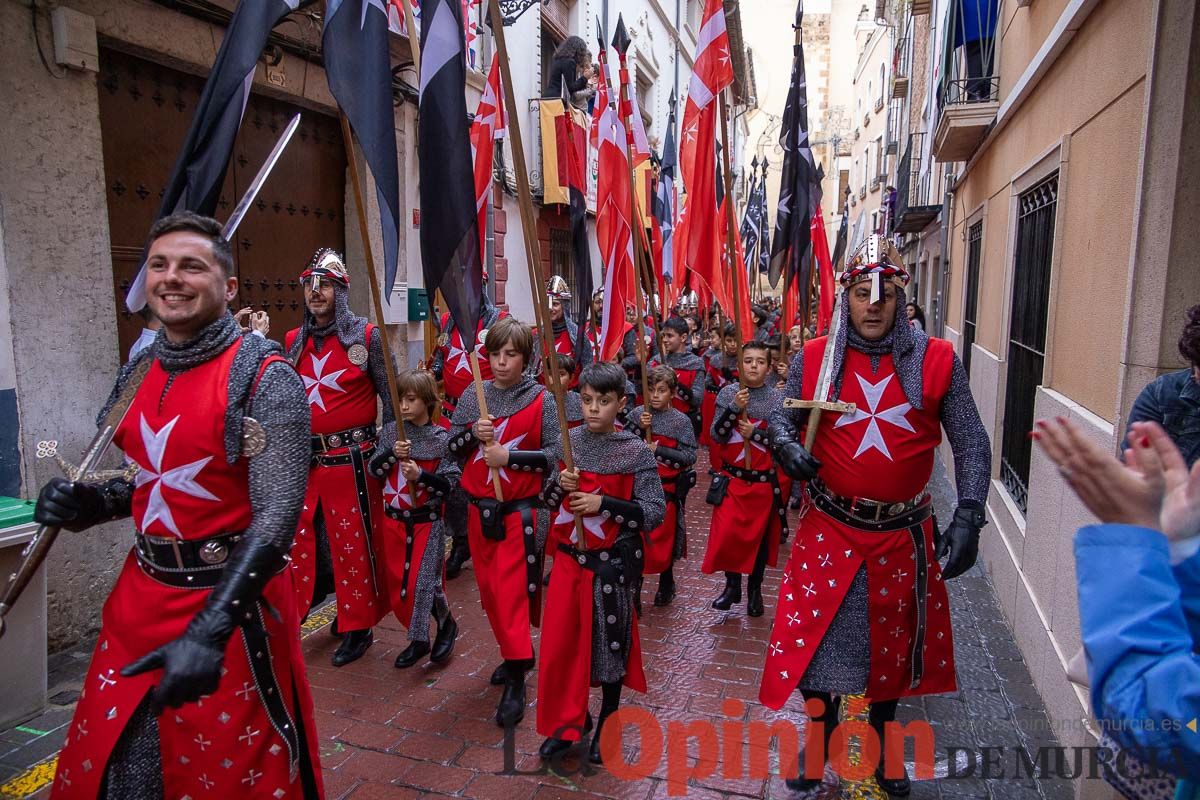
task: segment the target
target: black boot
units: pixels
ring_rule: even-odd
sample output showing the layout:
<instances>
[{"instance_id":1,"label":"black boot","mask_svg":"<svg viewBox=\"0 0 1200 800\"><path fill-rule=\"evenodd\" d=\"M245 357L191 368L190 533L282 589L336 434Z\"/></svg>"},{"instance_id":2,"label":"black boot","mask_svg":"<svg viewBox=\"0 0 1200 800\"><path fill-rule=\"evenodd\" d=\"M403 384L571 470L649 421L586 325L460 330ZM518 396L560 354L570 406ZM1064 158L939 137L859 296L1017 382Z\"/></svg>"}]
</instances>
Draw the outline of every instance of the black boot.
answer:
<instances>
[{"instance_id":1,"label":"black boot","mask_svg":"<svg viewBox=\"0 0 1200 800\"><path fill-rule=\"evenodd\" d=\"M430 661L435 664L441 664L448 660L453 652L458 631L457 623L447 610L445 619L438 622L438 629L433 646Z\"/></svg>"},{"instance_id":2,"label":"black boot","mask_svg":"<svg viewBox=\"0 0 1200 800\"><path fill-rule=\"evenodd\" d=\"M742 598L741 583L741 575L738 573L726 572L726 585L724 590L720 596L712 602L712 608L725 611L730 610L733 604L740 602Z\"/></svg>"},{"instance_id":3,"label":"black boot","mask_svg":"<svg viewBox=\"0 0 1200 800\"><path fill-rule=\"evenodd\" d=\"M607 719L618 709L622 685L620 681L602 684L602 703L599 717L597 721L595 732L592 737L589 748L589 762L598 765L603 763L603 756L600 745L602 729Z\"/></svg>"},{"instance_id":4,"label":"black boot","mask_svg":"<svg viewBox=\"0 0 1200 800\"><path fill-rule=\"evenodd\" d=\"M907 797L911 792L911 783L908 777L906 768L901 776L894 778L889 778L884 775L885 768L886 750L885 732L887 728L887 723L895 721L898 700L871 702L868 713L868 718L871 725L875 730L880 744L880 764L875 773L875 778L881 789L893 797Z\"/></svg>"},{"instance_id":5,"label":"black boot","mask_svg":"<svg viewBox=\"0 0 1200 800\"><path fill-rule=\"evenodd\" d=\"M501 686L505 684L507 675L505 664L503 661L493 672L490 677L489 680L490 685L497 686Z\"/></svg>"},{"instance_id":6,"label":"black boot","mask_svg":"<svg viewBox=\"0 0 1200 800\"><path fill-rule=\"evenodd\" d=\"M676 587L673 574L673 570L669 568L661 574L657 590L653 604L657 607L664 607L670 605L676 594Z\"/></svg>"},{"instance_id":7,"label":"black boot","mask_svg":"<svg viewBox=\"0 0 1200 800\"><path fill-rule=\"evenodd\" d=\"M346 632L341 644L335 652L331 662L333 666L340 667L353 662L362 657L373 642L373 630L369 629L350 631Z\"/></svg>"},{"instance_id":8,"label":"black boot","mask_svg":"<svg viewBox=\"0 0 1200 800\"><path fill-rule=\"evenodd\" d=\"M876 769L875 776L876 781L882 790L892 797L908 797L911 792L911 783L905 766L904 772L899 778L887 778L884 774L884 769L882 766Z\"/></svg>"},{"instance_id":9,"label":"black boot","mask_svg":"<svg viewBox=\"0 0 1200 800\"><path fill-rule=\"evenodd\" d=\"M764 606L761 585L761 580L756 580L752 577L748 583L747 600L747 615L751 617L761 617L764 613Z\"/></svg>"},{"instance_id":10,"label":"black boot","mask_svg":"<svg viewBox=\"0 0 1200 800\"><path fill-rule=\"evenodd\" d=\"M523 660L506 660L505 665L506 676L502 697L497 707L496 722L502 728L514 727L522 721L525 711L526 700L525 683L525 672L533 666L533 658Z\"/></svg>"},{"instance_id":11,"label":"black boot","mask_svg":"<svg viewBox=\"0 0 1200 800\"><path fill-rule=\"evenodd\" d=\"M838 722L838 705L834 697L829 693L810 691L801 691L805 701L815 698L822 700L824 711L822 715L812 720L813 723L820 723L823 727L823 741L822 746L826 764L829 757L829 746L833 732ZM798 755L798 777L785 779L785 784L790 791L801 793L813 792L822 785L824 776L824 767L821 775L816 778L805 776L805 753L802 747Z\"/></svg>"},{"instance_id":12,"label":"black boot","mask_svg":"<svg viewBox=\"0 0 1200 800\"><path fill-rule=\"evenodd\" d=\"M459 576L464 565L471 557L467 544L464 542L460 544L456 542L446 562L446 579L453 579Z\"/></svg>"},{"instance_id":13,"label":"black boot","mask_svg":"<svg viewBox=\"0 0 1200 800\"><path fill-rule=\"evenodd\" d=\"M584 738L575 741L553 737L548 737L539 748L539 757L543 760L551 760L556 756L567 751L583 742ZM586 716L582 733L585 737L593 728L593 720L589 711Z\"/></svg>"},{"instance_id":14,"label":"black boot","mask_svg":"<svg viewBox=\"0 0 1200 800\"><path fill-rule=\"evenodd\" d=\"M412 641L409 646L398 655L394 663L394 667L404 669L414 665L425 657L430 651L430 644L426 641Z\"/></svg>"}]
</instances>

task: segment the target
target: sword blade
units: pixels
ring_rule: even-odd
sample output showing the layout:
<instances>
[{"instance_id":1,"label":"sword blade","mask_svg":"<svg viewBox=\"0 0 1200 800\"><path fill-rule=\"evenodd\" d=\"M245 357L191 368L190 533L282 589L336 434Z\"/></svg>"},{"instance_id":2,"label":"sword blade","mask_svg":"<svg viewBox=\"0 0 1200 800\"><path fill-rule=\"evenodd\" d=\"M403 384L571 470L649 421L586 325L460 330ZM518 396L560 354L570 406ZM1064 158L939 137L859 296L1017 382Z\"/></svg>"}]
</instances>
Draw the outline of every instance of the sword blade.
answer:
<instances>
[{"instance_id":1,"label":"sword blade","mask_svg":"<svg viewBox=\"0 0 1200 800\"><path fill-rule=\"evenodd\" d=\"M231 240L239 225L278 161L287 145L298 127L300 120L300 114L296 114L286 127L269 155L245 193L223 227L222 235L227 241Z\"/></svg>"},{"instance_id":2,"label":"sword blade","mask_svg":"<svg viewBox=\"0 0 1200 800\"><path fill-rule=\"evenodd\" d=\"M842 324L841 305L844 301L844 292L837 291L833 313L833 319L828 337L821 364L816 388L812 400L819 402L827 401L832 386L833 378L832 371L834 360L834 345L837 340Z\"/></svg>"}]
</instances>

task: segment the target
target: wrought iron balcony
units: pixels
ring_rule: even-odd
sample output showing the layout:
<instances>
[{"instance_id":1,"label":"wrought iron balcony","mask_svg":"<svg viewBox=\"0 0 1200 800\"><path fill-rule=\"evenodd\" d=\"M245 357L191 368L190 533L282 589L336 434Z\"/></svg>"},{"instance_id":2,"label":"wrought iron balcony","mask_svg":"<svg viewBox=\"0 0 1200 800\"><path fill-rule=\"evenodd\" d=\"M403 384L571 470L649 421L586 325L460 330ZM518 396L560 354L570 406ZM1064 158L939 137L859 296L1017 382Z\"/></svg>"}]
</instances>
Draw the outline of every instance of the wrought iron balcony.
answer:
<instances>
[{"instance_id":1,"label":"wrought iron balcony","mask_svg":"<svg viewBox=\"0 0 1200 800\"><path fill-rule=\"evenodd\" d=\"M942 110L934 136L932 153L935 160L941 162L968 161L978 148L995 120L999 107L998 96L999 76L981 77L969 77L946 82L942 98Z\"/></svg>"}]
</instances>

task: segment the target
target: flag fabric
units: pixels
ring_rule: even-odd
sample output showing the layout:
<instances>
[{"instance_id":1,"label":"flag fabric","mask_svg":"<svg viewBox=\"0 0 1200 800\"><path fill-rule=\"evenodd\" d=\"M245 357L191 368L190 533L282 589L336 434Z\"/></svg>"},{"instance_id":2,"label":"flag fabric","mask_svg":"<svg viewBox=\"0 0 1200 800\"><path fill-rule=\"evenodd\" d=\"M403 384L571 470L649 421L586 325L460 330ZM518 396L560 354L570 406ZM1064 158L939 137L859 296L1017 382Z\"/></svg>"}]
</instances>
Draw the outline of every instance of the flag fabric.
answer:
<instances>
[{"instance_id":1,"label":"flag fabric","mask_svg":"<svg viewBox=\"0 0 1200 800\"><path fill-rule=\"evenodd\" d=\"M494 183L493 175L494 169L495 142L503 140L507 130L507 122L501 92L499 58L493 58L488 78L471 127L471 141L477 214L477 224L480 240L480 255L484 254L487 226L487 204L490 200Z\"/></svg>"},{"instance_id":2,"label":"flag fabric","mask_svg":"<svg viewBox=\"0 0 1200 800\"><path fill-rule=\"evenodd\" d=\"M588 120L584 112L558 99L538 100L542 150L543 202L547 204L570 204L568 165L577 161L582 165L586 165L587 154Z\"/></svg>"},{"instance_id":3,"label":"flag fabric","mask_svg":"<svg viewBox=\"0 0 1200 800\"><path fill-rule=\"evenodd\" d=\"M675 98L673 92L669 104L669 114L664 147L661 160L659 178L655 197L654 214L661 241L661 268L665 285L672 285L674 276L673 241L676 201L675 182L674 178L677 161L674 130L675 126ZM664 306L670 307L674 303L669 304L664 300Z\"/></svg>"},{"instance_id":4,"label":"flag fabric","mask_svg":"<svg viewBox=\"0 0 1200 800\"><path fill-rule=\"evenodd\" d=\"M567 189L572 242L572 268L576 293L579 298L575 303L576 339L574 346L576 353L587 353L586 324L590 317L590 301L593 291L593 284L587 230L587 116L572 107L564 87L564 96L560 104L567 113L559 116L556 132L559 138L559 152L563 154L560 173ZM542 101L544 106L555 101Z\"/></svg>"},{"instance_id":5,"label":"flag fabric","mask_svg":"<svg viewBox=\"0 0 1200 800\"><path fill-rule=\"evenodd\" d=\"M748 278L752 278L757 264L758 253L756 249L761 231L761 225L759 203L759 190L757 178L757 159L754 159L747 196L748 198L739 232L739 236L743 250L743 265Z\"/></svg>"},{"instance_id":6,"label":"flag fabric","mask_svg":"<svg viewBox=\"0 0 1200 800\"><path fill-rule=\"evenodd\" d=\"M818 206L812 218L811 229L813 257L818 274L819 301L817 329L819 333L827 331L832 321L835 287L833 264L830 254L822 209Z\"/></svg>"},{"instance_id":7,"label":"flag fabric","mask_svg":"<svg viewBox=\"0 0 1200 800\"><path fill-rule=\"evenodd\" d=\"M764 158L762 174L759 184L759 224L760 228L758 240L759 244L759 257L758 270L760 274L769 274L769 268L771 244L767 196L767 162Z\"/></svg>"},{"instance_id":8,"label":"flag fabric","mask_svg":"<svg viewBox=\"0 0 1200 800\"><path fill-rule=\"evenodd\" d=\"M596 152L599 148L601 122L611 102L609 88L610 84L606 44L600 25L600 21L597 17L597 36L598 46L597 63L599 67L597 78L597 92L594 103L591 122L589 128L589 145Z\"/></svg>"},{"instance_id":9,"label":"flag fabric","mask_svg":"<svg viewBox=\"0 0 1200 800\"><path fill-rule=\"evenodd\" d=\"M848 204L844 204L842 210L840 223L832 256L831 261L835 269L842 267L848 241L848 227L849 209Z\"/></svg>"},{"instance_id":10,"label":"flag fabric","mask_svg":"<svg viewBox=\"0 0 1200 800\"><path fill-rule=\"evenodd\" d=\"M809 137L806 74L802 38L803 0L798 1L795 20L796 42L794 46L791 81L781 127L780 142L784 152L774 237L769 268L769 279L772 286L777 285L781 275L787 274L795 278L800 289L801 315L807 314L808 298L803 289L810 284L809 263L805 257L810 245L810 223L814 212L819 203L820 187Z\"/></svg>"},{"instance_id":11,"label":"flag fabric","mask_svg":"<svg viewBox=\"0 0 1200 800\"><path fill-rule=\"evenodd\" d=\"M739 237L733 237L734 252L729 252L729 237L725 237L722 242L722 279L724 283L724 294L731 302L721 304L735 324L740 321L739 333L743 342L755 339L756 328L749 295L749 284L744 272L735 276L735 272L742 270L746 260L746 255ZM727 210L724 204L733 200L729 197L722 199L720 213L722 219L726 219ZM735 302L737 306L736 313L733 306Z\"/></svg>"},{"instance_id":12,"label":"flag fabric","mask_svg":"<svg viewBox=\"0 0 1200 800\"><path fill-rule=\"evenodd\" d=\"M689 206L689 220L686 240L680 239L678 246L685 250L685 263L694 276L705 284L723 306L729 308L730 298L723 297L725 282L720 279L722 244L725 240L726 218L718 213L716 181L716 133L719 93L733 83L731 53L722 0L706 0L703 13L688 93L683 116L679 161Z\"/></svg>"},{"instance_id":13,"label":"flag fabric","mask_svg":"<svg viewBox=\"0 0 1200 800\"><path fill-rule=\"evenodd\" d=\"M285 16L297 8L299 0L261 0L239 3L235 10L200 97L191 125L167 182L156 220L178 211L189 210L207 216L214 216L243 113L249 97L259 57L274 26ZM130 311L139 311L146 305L144 253L143 265L127 294L126 305Z\"/></svg>"},{"instance_id":14,"label":"flag fabric","mask_svg":"<svg viewBox=\"0 0 1200 800\"><path fill-rule=\"evenodd\" d=\"M365 160L375 180L382 233L384 265L384 298L389 300L396 279L399 242L399 184L390 57L388 41L388 19L386 11L378 0L327 0L325 25L323 35L324 62L330 91L347 118L358 140ZM437 8L437 3L426 2L426 8Z\"/></svg>"},{"instance_id":15,"label":"flag fabric","mask_svg":"<svg viewBox=\"0 0 1200 800\"><path fill-rule=\"evenodd\" d=\"M627 133L615 107L607 105L598 126L600 136L598 161L599 167L597 198L596 237L604 268L605 288L602 325L597 360L614 360L620 349L626 328L625 311L635 303L635 273L633 231L630 222L630 204L629 155Z\"/></svg>"},{"instance_id":16,"label":"flag fabric","mask_svg":"<svg viewBox=\"0 0 1200 800\"><path fill-rule=\"evenodd\" d=\"M404 0L387 0L387 6L389 29L392 32L407 38L409 35L403 7ZM420 0L409 0L417 36L420 32Z\"/></svg>"},{"instance_id":17,"label":"flag fabric","mask_svg":"<svg viewBox=\"0 0 1200 800\"><path fill-rule=\"evenodd\" d=\"M425 285L430 292L440 288L448 310L459 331L474 331L479 317L482 292L482 265L477 218L477 195L471 156L471 141L463 89L466 82L463 33L460 0L423 0L418 135L420 194L423 222L419 230Z\"/></svg>"},{"instance_id":18,"label":"flag fabric","mask_svg":"<svg viewBox=\"0 0 1200 800\"><path fill-rule=\"evenodd\" d=\"M503 25L508 26L513 24L527 11L531 8L540 4L541 0L498 0L502 19Z\"/></svg>"},{"instance_id":19,"label":"flag fabric","mask_svg":"<svg viewBox=\"0 0 1200 800\"><path fill-rule=\"evenodd\" d=\"M631 43L623 21L623 16L619 15L612 43L619 56L619 109L622 120L628 120L627 132L634 173L633 178L637 201L636 207L639 229L644 230L652 225L651 205L652 201L651 189L652 168L650 148L627 63L627 51Z\"/></svg>"}]
</instances>

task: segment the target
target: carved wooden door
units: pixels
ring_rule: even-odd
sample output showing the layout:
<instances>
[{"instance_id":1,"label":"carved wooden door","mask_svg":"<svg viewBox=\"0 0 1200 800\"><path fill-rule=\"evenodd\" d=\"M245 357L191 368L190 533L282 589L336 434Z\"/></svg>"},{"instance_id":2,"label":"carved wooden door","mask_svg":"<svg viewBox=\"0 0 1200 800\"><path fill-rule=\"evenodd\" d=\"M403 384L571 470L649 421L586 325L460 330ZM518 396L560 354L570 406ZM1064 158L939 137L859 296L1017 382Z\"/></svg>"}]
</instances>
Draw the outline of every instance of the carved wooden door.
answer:
<instances>
[{"instance_id":1,"label":"carved wooden door","mask_svg":"<svg viewBox=\"0 0 1200 800\"><path fill-rule=\"evenodd\" d=\"M99 104L112 255L114 298L117 310L119 348L122 360L143 327L140 316L127 312L123 299L136 273L147 233L154 220L166 182L187 133L203 86L203 79L110 49L102 49ZM337 119L304 109L297 132L234 236L234 254L240 289L232 310L248 306L269 312L272 338L282 341L285 332L299 324L304 306L297 277L320 245L344 250L345 157ZM302 110L284 102L255 94L249 100L215 215L223 222L253 179L290 118Z\"/></svg>"}]
</instances>

